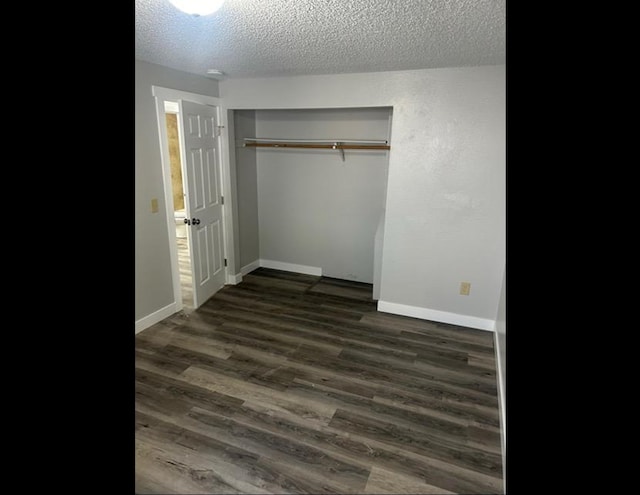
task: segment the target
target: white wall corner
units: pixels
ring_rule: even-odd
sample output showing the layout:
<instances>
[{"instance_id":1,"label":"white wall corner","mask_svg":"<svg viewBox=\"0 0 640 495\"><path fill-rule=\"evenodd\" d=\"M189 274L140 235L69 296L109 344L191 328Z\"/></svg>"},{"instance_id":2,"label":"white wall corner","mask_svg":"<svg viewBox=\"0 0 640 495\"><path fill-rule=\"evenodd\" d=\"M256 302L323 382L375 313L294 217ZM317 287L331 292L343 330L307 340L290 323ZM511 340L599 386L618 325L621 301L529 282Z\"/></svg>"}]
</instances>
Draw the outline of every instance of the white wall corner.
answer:
<instances>
[{"instance_id":1,"label":"white wall corner","mask_svg":"<svg viewBox=\"0 0 640 495\"><path fill-rule=\"evenodd\" d=\"M322 276L322 268L318 267L308 266L269 260L260 259L260 267L261 267L299 273L304 274L318 276Z\"/></svg>"},{"instance_id":2,"label":"white wall corner","mask_svg":"<svg viewBox=\"0 0 640 495\"><path fill-rule=\"evenodd\" d=\"M377 306L378 311L405 316L468 327L493 332L495 332L495 320L481 318L436 310L420 307L401 304L380 300Z\"/></svg>"},{"instance_id":3,"label":"white wall corner","mask_svg":"<svg viewBox=\"0 0 640 495\"><path fill-rule=\"evenodd\" d=\"M135 322L135 334L139 333L143 330L151 326L176 313L176 303L174 302L140 319Z\"/></svg>"},{"instance_id":4,"label":"white wall corner","mask_svg":"<svg viewBox=\"0 0 640 495\"><path fill-rule=\"evenodd\" d=\"M244 276L248 274L261 266L260 261L262 260L257 259L252 262L246 265L241 268L241 275Z\"/></svg>"},{"instance_id":5,"label":"white wall corner","mask_svg":"<svg viewBox=\"0 0 640 495\"><path fill-rule=\"evenodd\" d=\"M242 272L237 274L227 274L227 278L226 282L227 284L236 285L243 281L243 276Z\"/></svg>"}]
</instances>

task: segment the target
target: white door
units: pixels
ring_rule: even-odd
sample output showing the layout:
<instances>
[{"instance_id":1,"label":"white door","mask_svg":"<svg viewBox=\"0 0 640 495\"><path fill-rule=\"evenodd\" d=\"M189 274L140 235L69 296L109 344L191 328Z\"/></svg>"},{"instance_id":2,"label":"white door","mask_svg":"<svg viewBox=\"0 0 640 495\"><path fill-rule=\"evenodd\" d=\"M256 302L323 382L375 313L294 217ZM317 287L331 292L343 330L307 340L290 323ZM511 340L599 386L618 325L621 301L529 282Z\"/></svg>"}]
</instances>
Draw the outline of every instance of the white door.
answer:
<instances>
[{"instance_id":1,"label":"white door","mask_svg":"<svg viewBox=\"0 0 640 495\"><path fill-rule=\"evenodd\" d=\"M179 99L180 132L186 215L189 222L187 228L191 259L193 282L194 306L197 308L224 286L226 278L223 231L223 214L220 165L219 140L217 136L217 108Z\"/></svg>"}]
</instances>

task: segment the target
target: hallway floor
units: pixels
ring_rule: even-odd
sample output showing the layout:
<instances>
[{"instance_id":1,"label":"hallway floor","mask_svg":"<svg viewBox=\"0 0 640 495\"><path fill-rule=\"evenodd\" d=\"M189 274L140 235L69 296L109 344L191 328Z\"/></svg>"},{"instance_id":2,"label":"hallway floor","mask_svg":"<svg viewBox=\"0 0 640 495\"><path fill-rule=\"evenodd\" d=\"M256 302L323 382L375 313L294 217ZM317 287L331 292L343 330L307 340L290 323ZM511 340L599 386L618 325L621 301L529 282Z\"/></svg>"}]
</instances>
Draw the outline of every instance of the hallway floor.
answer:
<instances>
[{"instance_id":1,"label":"hallway floor","mask_svg":"<svg viewBox=\"0 0 640 495\"><path fill-rule=\"evenodd\" d=\"M176 231L178 250L178 258L180 274L180 280L184 307L184 311L189 311L193 310L194 303L193 298L192 277L190 255L187 236L186 225L176 223Z\"/></svg>"}]
</instances>

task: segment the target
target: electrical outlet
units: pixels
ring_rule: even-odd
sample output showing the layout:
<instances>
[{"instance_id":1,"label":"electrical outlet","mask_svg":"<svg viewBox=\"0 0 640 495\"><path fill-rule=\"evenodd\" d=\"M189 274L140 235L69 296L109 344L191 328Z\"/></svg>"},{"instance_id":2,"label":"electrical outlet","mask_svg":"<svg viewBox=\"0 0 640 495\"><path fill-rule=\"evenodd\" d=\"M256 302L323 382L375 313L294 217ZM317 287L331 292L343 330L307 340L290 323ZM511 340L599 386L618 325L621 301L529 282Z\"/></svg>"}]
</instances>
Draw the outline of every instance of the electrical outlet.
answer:
<instances>
[{"instance_id":1,"label":"electrical outlet","mask_svg":"<svg viewBox=\"0 0 640 495\"><path fill-rule=\"evenodd\" d=\"M460 287L460 295L469 295L470 291L470 285L472 285L468 282L461 282Z\"/></svg>"},{"instance_id":2,"label":"electrical outlet","mask_svg":"<svg viewBox=\"0 0 640 495\"><path fill-rule=\"evenodd\" d=\"M158 211L158 200L157 198L153 198L152 200L151 198L151 212L153 213L157 213Z\"/></svg>"}]
</instances>

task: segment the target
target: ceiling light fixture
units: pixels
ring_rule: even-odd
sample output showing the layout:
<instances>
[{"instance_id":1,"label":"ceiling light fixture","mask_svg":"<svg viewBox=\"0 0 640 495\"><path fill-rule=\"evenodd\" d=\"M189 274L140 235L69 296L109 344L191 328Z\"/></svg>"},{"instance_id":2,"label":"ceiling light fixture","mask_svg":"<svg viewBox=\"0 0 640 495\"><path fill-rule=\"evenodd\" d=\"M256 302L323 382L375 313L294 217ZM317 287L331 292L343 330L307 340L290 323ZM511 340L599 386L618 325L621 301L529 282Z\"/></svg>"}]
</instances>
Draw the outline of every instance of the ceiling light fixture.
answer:
<instances>
[{"instance_id":1,"label":"ceiling light fixture","mask_svg":"<svg viewBox=\"0 0 640 495\"><path fill-rule=\"evenodd\" d=\"M209 15L217 11L221 7L225 0L169 0L170 3L180 10L194 16L204 16Z\"/></svg>"},{"instance_id":2,"label":"ceiling light fixture","mask_svg":"<svg viewBox=\"0 0 640 495\"><path fill-rule=\"evenodd\" d=\"M209 69L206 71L207 75L214 77L219 77L224 76L224 72L220 70L214 69Z\"/></svg>"}]
</instances>

